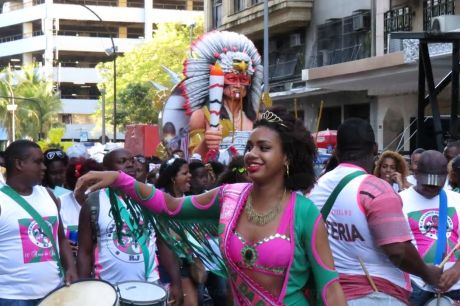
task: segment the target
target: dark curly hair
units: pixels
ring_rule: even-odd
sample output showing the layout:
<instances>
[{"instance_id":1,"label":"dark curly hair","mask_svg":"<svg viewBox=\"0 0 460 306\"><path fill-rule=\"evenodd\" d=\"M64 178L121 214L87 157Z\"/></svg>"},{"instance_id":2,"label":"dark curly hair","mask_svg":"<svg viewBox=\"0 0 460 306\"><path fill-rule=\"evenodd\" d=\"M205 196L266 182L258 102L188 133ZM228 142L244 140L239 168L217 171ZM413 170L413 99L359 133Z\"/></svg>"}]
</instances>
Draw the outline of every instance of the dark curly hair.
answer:
<instances>
[{"instance_id":1,"label":"dark curly hair","mask_svg":"<svg viewBox=\"0 0 460 306\"><path fill-rule=\"evenodd\" d=\"M233 158L229 164L226 170L220 174L215 185L218 186L226 184L231 184L235 183L248 182L250 181L246 174L246 168L245 170L244 160L243 156L238 156Z\"/></svg>"},{"instance_id":2,"label":"dark curly hair","mask_svg":"<svg viewBox=\"0 0 460 306\"><path fill-rule=\"evenodd\" d=\"M159 177L157 182L156 187L162 189L169 194L174 196L173 189L173 180L184 164L188 164L186 160L180 158L174 157L167 161L163 162L159 170Z\"/></svg>"},{"instance_id":3,"label":"dark curly hair","mask_svg":"<svg viewBox=\"0 0 460 306\"><path fill-rule=\"evenodd\" d=\"M90 171L103 171L103 167L102 164L93 159L87 159L80 157L70 161L68 166L66 170L66 185L70 190L74 190L78 178Z\"/></svg>"},{"instance_id":4,"label":"dark curly hair","mask_svg":"<svg viewBox=\"0 0 460 306\"><path fill-rule=\"evenodd\" d=\"M274 107L269 110L278 116L282 120L282 124L264 119L260 119L255 122L254 128L261 127L267 127L279 134L282 144L282 149L288 160L289 164L289 176L285 175L285 187L291 190L308 190L312 188L316 181L313 163L317 156L317 150L310 133L304 126L302 121L298 120L283 107Z\"/></svg>"}]
</instances>

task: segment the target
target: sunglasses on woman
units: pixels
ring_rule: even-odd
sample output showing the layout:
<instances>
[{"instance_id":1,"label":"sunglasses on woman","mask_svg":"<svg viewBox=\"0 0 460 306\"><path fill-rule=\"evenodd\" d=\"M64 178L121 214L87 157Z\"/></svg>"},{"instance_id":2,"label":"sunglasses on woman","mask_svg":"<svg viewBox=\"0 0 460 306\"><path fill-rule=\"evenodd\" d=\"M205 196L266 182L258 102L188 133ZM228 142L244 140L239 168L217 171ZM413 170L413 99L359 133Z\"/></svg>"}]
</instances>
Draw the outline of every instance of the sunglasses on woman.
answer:
<instances>
[{"instance_id":1,"label":"sunglasses on woman","mask_svg":"<svg viewBox=\"0 0 460 306\"><path fill-rule=\"evenodd\" d=\"M46 153L45 157L47 160L51 160L55 159L55 157L59 159L64 159L65 156L63 152L61 151L51 151Z\"/></svg>"}]
</instances>

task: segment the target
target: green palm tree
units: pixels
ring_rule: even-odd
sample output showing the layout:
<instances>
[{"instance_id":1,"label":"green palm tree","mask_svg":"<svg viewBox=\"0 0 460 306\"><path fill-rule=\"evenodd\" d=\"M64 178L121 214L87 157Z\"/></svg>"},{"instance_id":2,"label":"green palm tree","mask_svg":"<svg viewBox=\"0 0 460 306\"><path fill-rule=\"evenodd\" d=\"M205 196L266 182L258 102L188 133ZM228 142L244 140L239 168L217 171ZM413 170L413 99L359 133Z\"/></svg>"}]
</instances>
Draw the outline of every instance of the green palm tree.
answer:
<instances>
[{"instance_id":1,"label":"green palm tree","mask_svg":"<svg viewBox=\"0 0 460 306\"><path fill-rule=\"evenodd\" d=\"M8 130L8 138L11 142L12 138L12 114L8 110L8 105L13 103L12 97L14 97L15 81L14 73L9 68L5 68L0 74L0 124ZM16 135L18 135L18 130L16 130Z\"/></svg>"},{"instance_id":2,"label":"green palm tree","mask_svg":"<svg viewBox=\"0 0 460 306\"><path fill-rule=\"evenodd\" d=\"M41 139L51 128L60 126L59 120L57 115L62 108L62 103L58 93L53 88L53 83L50 81L46 81L41 79L34 68L30 66L22 68L22 77L17 89L18 95L23 99L24 113L23 115L29 120L25 121L21 121L22 129L27 135L35 139L38 135L38 139Z\"/></svg>"},{"instance_id":3,"label":"green palm tree","mask_svg":"<svg viewBox=\"0 0 460 306\"><path fill-rule=\"evenodd\" d=\"M7 105L13 102L18 105L15 113L16 131L16 136L20 138L27 137L36 139L48 132L51 127L59 126L57 113L61 110L62 106L59 96L53 89L52 82L41 79L33 66L24 66L21 71L12 71L8 68L4 69L1 74L0 81L0 124L8 128L9 134L9 139L12 140L12 116L7 109Z\"/></svg>"}]
</instances>

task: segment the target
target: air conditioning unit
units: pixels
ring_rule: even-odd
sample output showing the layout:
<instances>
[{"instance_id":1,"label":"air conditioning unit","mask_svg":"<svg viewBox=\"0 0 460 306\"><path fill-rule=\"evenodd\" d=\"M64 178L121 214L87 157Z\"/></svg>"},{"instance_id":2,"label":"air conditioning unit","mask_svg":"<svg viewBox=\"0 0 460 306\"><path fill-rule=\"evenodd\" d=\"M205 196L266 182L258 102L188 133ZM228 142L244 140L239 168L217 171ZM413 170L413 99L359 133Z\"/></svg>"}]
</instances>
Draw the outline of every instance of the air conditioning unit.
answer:
<instances>
[{"instance_id":1,"label":"air conditioning unit","mask_svg":"<svg viewBox=\"0 0 460 306\"><path fill-rule=\"evenodd\" d=\"M442 32L459 31L460 33L460 15L443 15L436 17L432 18L431 27L431 31L436 32Z\"/></svg>"},{"instance_id":2,"label":"air conditioning unit","mask_svg":"<svg viewBox=\"0 0 460 306\"><path fill-rule=\"evenodd\" d=\"M370 16L366 14L358 14L353 16L353 31L368 31L370 28Z\"/></svg>"},{"instance_id":3,"label":"air conditioning unit","mask_svg":"<svg viewBox=\"0 0 460 306\"><path fill-rule=\"evenodd\" d=\"M289 38L290 44L289 42L290 47L294 47L301 46L302 44L301 39L301 35L300 33L296 33L294 34L290 34Z\"/></svg>"},{"instance_id":4,"label":"air conditioning unit","mask_svg":"<svg viewBox=\"0 0 460 306\"><path fill-rule=\"evenodd\" d=\"M387 40L387 53L391 53L401 51L403 51L403 40L401 39L391 39L391 35L389 34L388 33Z\"/></svg>"}]
</instances>

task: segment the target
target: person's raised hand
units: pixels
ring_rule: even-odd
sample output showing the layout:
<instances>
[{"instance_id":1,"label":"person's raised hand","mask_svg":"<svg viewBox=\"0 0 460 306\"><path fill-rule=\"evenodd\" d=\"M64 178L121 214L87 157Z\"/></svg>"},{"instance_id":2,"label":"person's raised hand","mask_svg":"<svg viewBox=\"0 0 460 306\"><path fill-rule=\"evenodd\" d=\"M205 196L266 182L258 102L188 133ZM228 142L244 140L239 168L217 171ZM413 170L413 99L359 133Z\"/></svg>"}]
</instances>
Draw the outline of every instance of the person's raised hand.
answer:
<instances>
[{"instance_id":1,"label":"person's raised hand","mask_svg":"<svg viewBox=\"0 0 460 306\"><path fill-rule=\"evenodd\" d=\"M398 184L401 188L404 188L403 183L402 177L401 173L397 172L395 172L391 174L390 177L393 182Z\"/></svg>"}]
</instances>

